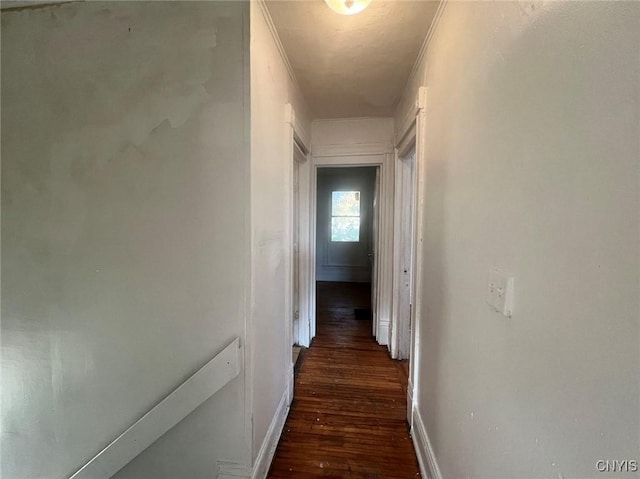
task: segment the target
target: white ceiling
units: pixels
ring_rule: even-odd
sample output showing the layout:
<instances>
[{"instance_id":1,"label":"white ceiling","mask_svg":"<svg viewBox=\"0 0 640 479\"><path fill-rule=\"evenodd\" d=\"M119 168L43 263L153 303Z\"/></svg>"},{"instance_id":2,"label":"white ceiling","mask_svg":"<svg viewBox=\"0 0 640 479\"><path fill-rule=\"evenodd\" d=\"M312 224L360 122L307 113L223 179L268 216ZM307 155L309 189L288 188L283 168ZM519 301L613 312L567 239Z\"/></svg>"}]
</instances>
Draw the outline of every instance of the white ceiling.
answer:
<instances>
[{"instance_id":1,"label":"white ceiling","mask_svg":"<svg viewBox=\"0 0 640 479\"><path fill-rule=\"evenodd\" d=\"M361 13L351 16L342 16L331 11L322 0L267 0L267 5L277 31L304 96L309 105L313 118L335 118L377 116L392 116L434 16L439 2L435 0L372 0L371 5Z\"/></svg>"}]
</instances>

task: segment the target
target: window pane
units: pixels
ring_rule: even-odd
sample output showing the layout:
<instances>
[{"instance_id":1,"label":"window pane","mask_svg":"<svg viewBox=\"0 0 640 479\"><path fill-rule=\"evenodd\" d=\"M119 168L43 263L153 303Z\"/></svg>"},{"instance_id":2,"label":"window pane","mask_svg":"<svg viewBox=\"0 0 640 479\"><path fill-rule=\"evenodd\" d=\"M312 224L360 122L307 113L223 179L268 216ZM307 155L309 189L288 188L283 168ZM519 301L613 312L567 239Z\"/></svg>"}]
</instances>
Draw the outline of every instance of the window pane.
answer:
<instances>
[{"instance_id":1,"label":"window pane","mask_svg":"<svg viewBox=\"0 0 640 479\"><path fill-rule=\"evenodd\" d=\"M332 216L353 216L360 217L360 191L334 191L332 194Z\"/></svg>"},{"instance_id":2,"label":"window pane","mask_svg":"<svg viewBox=\"0 0 640 479\"><path fill-rule=\"evenodd\" d=\"M331 226L331 241L336 242L359 242L360 226L360 217L332 217Z\"/></svg>"}]
</instances>

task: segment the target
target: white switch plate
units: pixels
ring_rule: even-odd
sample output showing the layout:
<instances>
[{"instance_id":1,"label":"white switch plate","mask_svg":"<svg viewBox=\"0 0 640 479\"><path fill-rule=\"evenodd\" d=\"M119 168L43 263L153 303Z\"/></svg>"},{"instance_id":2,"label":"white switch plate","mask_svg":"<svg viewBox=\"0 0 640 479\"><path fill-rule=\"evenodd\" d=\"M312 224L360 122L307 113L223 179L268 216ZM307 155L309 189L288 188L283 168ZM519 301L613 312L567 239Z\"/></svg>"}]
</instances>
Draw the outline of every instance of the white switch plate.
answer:
<instances>
[{"instance_id":1,"label":"white switch plate","mask_svg":"<svg viewBox=\"0 0 640 479\"><path fill-rule=\"evenodd\" d=\"M495 269L489 269L486 297L487 303L496 311L509 318L512 317L513 310L514 288L514 277L506 274Z\"/></svg>"}]
</instances>

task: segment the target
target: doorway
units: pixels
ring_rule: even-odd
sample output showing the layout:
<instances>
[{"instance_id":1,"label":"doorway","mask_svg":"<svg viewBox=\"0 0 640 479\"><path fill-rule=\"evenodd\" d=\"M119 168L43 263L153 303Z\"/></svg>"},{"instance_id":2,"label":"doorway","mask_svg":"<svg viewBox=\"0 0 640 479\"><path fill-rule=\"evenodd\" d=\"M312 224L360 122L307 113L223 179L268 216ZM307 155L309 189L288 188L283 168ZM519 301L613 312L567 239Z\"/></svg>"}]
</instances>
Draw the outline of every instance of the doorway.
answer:
<instances>
[{"instance_id":1,"label":"doorway","mask_svg":"<svg viewBox=\"0 0 640 479\"><path fill-rule=\"evenodd\" d=\"M422 248L417 246L422 244L424 187L424 166L427 99L427 87L419 87L414 109L409 110L396 135L394 169L395 175L394 234L393 257L394 270L393 279L393 303L391 335L391 351L394 358L405 358L407 353L409 361L407 375L407 419L412 429L417 403L416 393L418 389L420 378L419 364L421 328L423 302L420 294L423 290Z\"/></svg>"},{"instance_id":2,"label":"doorway","mask_svg":"<svg viewBox=\"0 0 640 479\"><path fill-rule=\"evenodd\" d=\"M415 263L415 215L416 203L415 158L415 142L402 156L398 155L395 174L394 255L393 287L394 295L393 313L391 333L391 354L394 359L405 360L410 359L414 301Z\"/></svg>"},{"instance_id":3,"label":"doorway","mask_svg":"<svg viewBox=\"0 0 640 479\"><path fill-rule=\"evenodd\" d=\"M301 351L301 346L308 346L309 330L312 315L310 298L316 294L311 291L310 282L312 268L309 263L310 227L309 213L311 166L308 134L296 118L295 112L291 104L285 104L285 122L287 127L289 168L286 187L289 193L287 208L287 236L285 264L288 273L287 278L285 305L285 314L287 342L292 348L286 350L287 357L285 363L290 365L287 374L288 404L292 401L294 382L294 369Z\"/></svg>"},{"instance_id":4,"label":"doorway","mask_svg":"<svg viewBox=\"0 0 640 479\"><path fill-rule=\"evenodd\" d=\"M341 283L346 287L350 283L359 283L371 292L375 291L375 264L376 218L377 166L360 166L356 167L318 167L316 185L316 239L315 278L319 287L322 283L325 287L335 286ZM354 314L363 319L372 319L374 309L370 301L368 307L355 309Z\"/></svg>"},{"instance_id":5,"label":"doorway","mask_svg":"<svg viewBox=\"0 0 640 479\"><path fill-rule=\"evenodd\" d=\"M291 327L292 337L292 342L295 346L299 341L301 310L301 292L302 288L301 275L300 244L302 235L300 218L301 214L301 206L300 175L301 165L306 161L306 155L298 143L294 141L293 182L292 223L292 306L293 311ZM293 362L296 362L299 349L294 349L294 355Z\"/></svg>"}]
</instances>

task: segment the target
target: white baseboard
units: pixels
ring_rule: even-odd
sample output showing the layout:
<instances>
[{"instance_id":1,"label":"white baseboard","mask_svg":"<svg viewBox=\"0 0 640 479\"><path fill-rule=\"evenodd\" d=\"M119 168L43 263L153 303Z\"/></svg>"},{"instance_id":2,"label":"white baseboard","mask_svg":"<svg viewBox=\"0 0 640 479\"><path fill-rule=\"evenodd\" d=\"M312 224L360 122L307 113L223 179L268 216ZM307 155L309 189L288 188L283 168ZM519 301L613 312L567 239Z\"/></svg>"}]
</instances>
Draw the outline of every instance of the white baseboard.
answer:
<instances>
[{"instance_id":1,"label":"white baseboard","mask_svg":"<svg viewBox=\"0 0 640 479\"><path fill-rule=\"evenodd\" d=\"M247 466L231 461L218 461L216 479L265 479L267 475L286 420L293 395L293 364L288 375L286 389L283 394L257 456L253 469Z\"/></svg>"},{"instance_id":2,"label":"white baseboard","mask_svg":"<svg viewBox=\"0 0 640 479\"><path fill-rule=\"evenodd\" d=\"M411 428L413 428L413 410L415 406L414 399L414 389L412 380L409 377L408 381L407 392L406 390L407 396L407 420Z\"/></svg>"},{"instance_id":3,"label":"white baseboard","mask_svg":"<svg viewBox=\"0 0 640 479\"><path fill-rule=\"evenodd\" d=\"M286 420L289 409L289 388L288 385L280 401L256 459L251 477L251 479L266 479L272 460Z\"/></svg>"},{"instance_id":4,"label":"white baseboard","mask_svg":"<svg viewBox=\"0 0 640 479\"><path fill-rule=\"evenodd\" d=\"M287 376L287 406L290 406L292 402L293 398L294 390L294 364L295 363L291 362Z\"/></svg>"},{"instance_id":5,"label":"white baseboard","mask_svg":"<svg viewBox=\"0 0 640 479\"><path fill-rule=\"evenodd\" d=\"M217 465L218 467L216 478L219 479L251 479L251 468L247 466L230 461L218 461Z\"/></svg>"},{"instance_id":6,"label":"white baseboard","mask_svg":"<svg viewBox=\"0 0 640 479\"><path fill-rule=\"evenodd\" d=\"M433 449L430 442L418 407L415 404L413 409L412 432L412 437L420 468L421 475L427 479L443 479L435 457Z\"/></svg>"},{"instance_id":7,"label":"white baseboard","mask_svg":"<svg viewBox=\"0 0 640 479\"><path fill-rule=\"evenodd\" d=\"M389 345L389 322L379 322L376 337L378 344L383 345Z\"/></svg>"}]
</instances>

